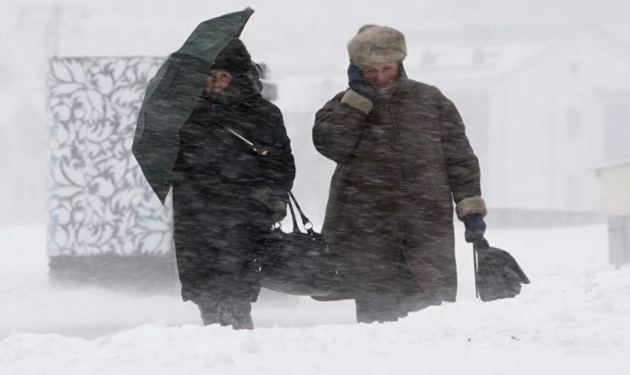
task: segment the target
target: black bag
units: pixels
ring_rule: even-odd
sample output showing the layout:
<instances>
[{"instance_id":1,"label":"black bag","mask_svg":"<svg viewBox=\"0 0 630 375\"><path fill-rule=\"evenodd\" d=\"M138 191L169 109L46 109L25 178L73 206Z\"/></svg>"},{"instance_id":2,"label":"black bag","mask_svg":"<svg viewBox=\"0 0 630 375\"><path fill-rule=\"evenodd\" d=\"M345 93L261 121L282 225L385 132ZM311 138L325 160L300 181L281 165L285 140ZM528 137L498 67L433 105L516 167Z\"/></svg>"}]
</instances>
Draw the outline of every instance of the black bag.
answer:
<instances>
[{"instance_id":1,"label":"black bag","mask_svg":"<svg viewBox=\"0 0 630 375\"><path fill-rule=\"evenodd\" d=\"M473 244L475 267L475 280L477 296L484 302L505 298L511 298L517 296L521 290L521 284L529 284L530 281L514 258L506 251L497 248L491 247L486 239L482 240Z\"/></svg>"},{"instance_id":2,"label":"black bag","mask_svg":"<svg viewBox=\"0 0 630 375\"><path fill-rule=\"evenodd\" d=\"M289 206L293 223L293 231L289 233L283 232L277 224L265 240L263 248L259 253L256 262L261 273L261 286L279 292L293 295L316 296L326 296L336 291L339 284L339 275L335 267L335 255L331 253L321 234L315 232L310 221L303 213L293 194L289 192L290 201ZM292 204L292 202L299 211L306 233L300 231Z\"/></svg>"}]
</instances>

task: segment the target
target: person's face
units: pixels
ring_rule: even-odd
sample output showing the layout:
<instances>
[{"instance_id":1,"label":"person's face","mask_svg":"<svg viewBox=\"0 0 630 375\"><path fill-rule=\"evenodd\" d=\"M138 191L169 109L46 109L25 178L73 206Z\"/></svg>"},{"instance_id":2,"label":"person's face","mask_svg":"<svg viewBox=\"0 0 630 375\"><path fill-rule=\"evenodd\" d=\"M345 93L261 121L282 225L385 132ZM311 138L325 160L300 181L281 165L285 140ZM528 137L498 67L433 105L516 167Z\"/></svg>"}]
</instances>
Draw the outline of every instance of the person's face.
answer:
<instances>
[{"instance_id":1,"label":"person's face","mask_svg":"<svg viewBox=\"0 0 630 375\"><path fill-rule=\"evenodd\" d=\"M229 85L233 78L231 74L225 70L221 69L211 69L209 74L205 82L205 87L204 87L206 95L215 98L217 94L225 90Z\"/></svg>"},{"instance_id":2,"label":"person's face","mask_svg":"<svg viewBox=\"0 0 630 375\"><path fill-rule=\"evenodd\" d=\"M365 79L367 83L378 88L385 88L390 86L394 84L398 73L398 63L394 62L390 62L386 63L378 63L370 65L363 67L362 72Z\"/></svg>"}]
</instances>

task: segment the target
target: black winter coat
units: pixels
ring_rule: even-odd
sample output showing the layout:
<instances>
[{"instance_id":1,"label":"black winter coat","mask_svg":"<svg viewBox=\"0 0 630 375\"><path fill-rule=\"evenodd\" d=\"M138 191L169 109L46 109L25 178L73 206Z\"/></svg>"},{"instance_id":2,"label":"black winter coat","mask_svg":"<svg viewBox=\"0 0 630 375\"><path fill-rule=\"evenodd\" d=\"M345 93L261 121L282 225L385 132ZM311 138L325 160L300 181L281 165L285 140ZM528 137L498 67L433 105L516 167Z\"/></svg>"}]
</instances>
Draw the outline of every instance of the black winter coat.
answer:
<instances>
[{"instance_id":1,"label":"black winter coat","mask_svg":"<svg viewBox=\"0 0 630 375\"><path fill-rule=\"evenodd\" d=\"M242 198L270 201L274 199L286 199L286 192L291 189L295 175L295 167L289 140L284 126L281 112L276 106L258 95L246 101L229 103L215 102L202 98L191 116L179 132L180 145L172 179L175 184L184 182L207 194L213 194L235 196ZM257 145L269 151L268 155L262 156L253 151L249 145L228 130L228 127Z\"/></svg>"},{"instance_id":2,"label":"black winter coat","mask_svg":"<svg viewBox=\"0 0 630 375\"><path fill-rule=\"evenodd\" d=\"M216 299L227 295L254 301L260 288L256 271L249 267L264 236L269 230L279 207L286 210L286 192L291 189L295 175L295 165L281 113L276 106L256 94L245 99L226 102L215 102L202 98L188 120L179 130L179 150L172 176L174 212L174 237L183 299L203 303L203 299ZM268 156L260 156L249 145L228 131L228 127L259 146L269 150Z\"/></svg>"}]
</instances>

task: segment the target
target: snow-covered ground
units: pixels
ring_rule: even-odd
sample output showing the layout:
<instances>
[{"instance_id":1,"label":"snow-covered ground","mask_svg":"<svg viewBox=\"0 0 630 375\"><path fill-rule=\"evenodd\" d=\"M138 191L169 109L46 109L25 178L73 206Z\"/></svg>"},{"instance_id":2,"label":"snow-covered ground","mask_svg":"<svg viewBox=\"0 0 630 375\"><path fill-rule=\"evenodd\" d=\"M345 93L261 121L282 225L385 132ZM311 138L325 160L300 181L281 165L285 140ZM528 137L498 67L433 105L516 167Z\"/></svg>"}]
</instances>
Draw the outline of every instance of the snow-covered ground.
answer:
<instances>
[{"instance_id":1,"label":"snow-covered ground","mask_svg":"<svg viewBox=\"0 0 630 375\"><path fill-rule=\"evenodd\" d=\"M387 372L399 374L630 374L630 269L614 270L607 264L607 238L605 225L564 229L489 231L488 236L496 246L508 249L519 261L533 282L515 299L484 303L473 298L470 246L458 242L458 257L461 289L458 302L416 313L398 323L363 325L354 324L353 303L319 303L306 298L284 299L268 294L255 305L254 318L257 329L251 332L234 331L228 328L201 326L196 308L173 295L145 297L126 295L93 288L58 290L47 286L45 243L45 229L41 227L0 227L0 247L3 251L0 276L0 374L230 374L348 373L381 374Z\"/></svg>"}]
</instances>

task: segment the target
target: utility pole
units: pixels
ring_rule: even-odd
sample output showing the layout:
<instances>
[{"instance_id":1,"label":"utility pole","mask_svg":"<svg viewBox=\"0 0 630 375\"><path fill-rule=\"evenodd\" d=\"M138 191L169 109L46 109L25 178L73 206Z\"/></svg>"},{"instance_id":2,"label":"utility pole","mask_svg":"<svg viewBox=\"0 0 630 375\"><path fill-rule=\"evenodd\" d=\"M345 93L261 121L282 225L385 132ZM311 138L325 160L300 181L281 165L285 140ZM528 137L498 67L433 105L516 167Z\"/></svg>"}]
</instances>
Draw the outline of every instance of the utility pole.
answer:
<instances>
[{"instance_id":1,"label":"utility pole","mask_svg":"<svg viewBox=\"0 0 630 375\"><path fill-rule=\"evenodd\" d=\"M65 10L56 2L52 5L51 16L46 28L46 45L47 57L49 58L57 56L59 51L59 39L61 20L62 14Z\"/></svg>"},{"instance_id":2,"label":"utility pole","mask_svg":"<svg viewBox=\"0 0 630 375\"><path fill-rule=\"evenodd\" d=\"M19 27L30 27L29 23L45 24L44 33L45 31L45 46L46 56L48 59L58 55L60 51L61 29L63 25L63 20L66 15L73 14L85 17L84 11L79 7L69 7L60 5L57 1L52 4L27 6L22 7L20 15Z\"/></svg>"}]
</instances>

